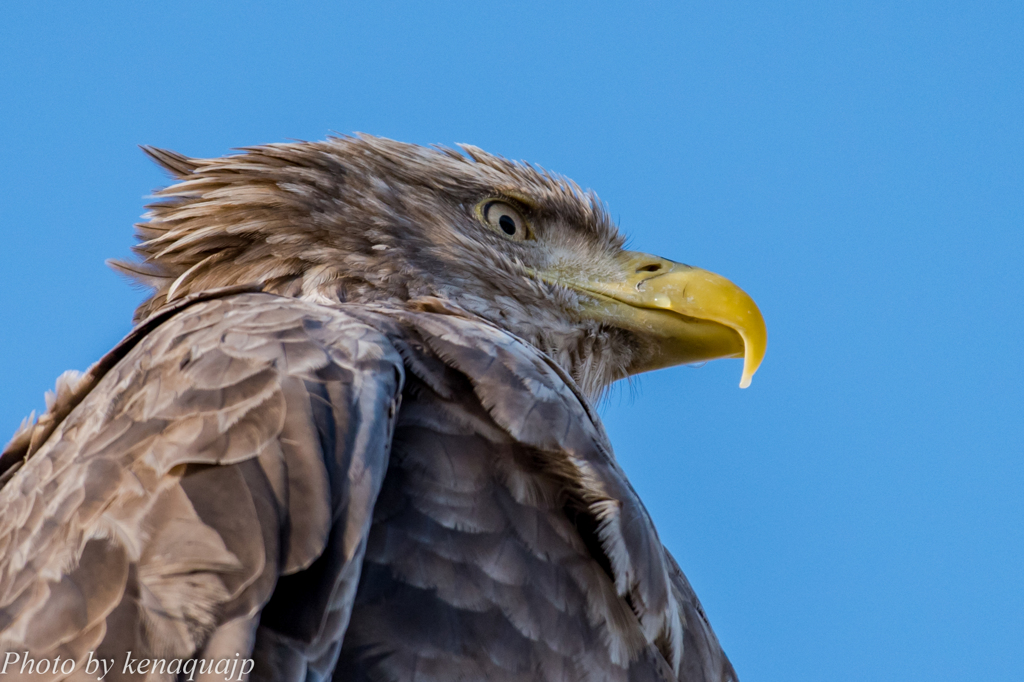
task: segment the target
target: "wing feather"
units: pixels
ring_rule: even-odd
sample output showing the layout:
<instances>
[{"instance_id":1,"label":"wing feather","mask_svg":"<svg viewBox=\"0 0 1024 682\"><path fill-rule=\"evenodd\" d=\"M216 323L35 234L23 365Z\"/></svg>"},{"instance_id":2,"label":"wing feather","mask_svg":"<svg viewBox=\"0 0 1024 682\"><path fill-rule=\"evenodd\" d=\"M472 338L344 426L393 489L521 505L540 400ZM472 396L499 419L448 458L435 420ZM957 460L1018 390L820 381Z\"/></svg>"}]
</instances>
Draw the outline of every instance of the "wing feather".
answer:
<instances>
[{"instance_id":1,"label":"wing feather","mask_svg":"<svg viewBox=\"0 0 1024 682\"><path fill-rule=\"evenodd\" d=\"M607 619L613 638L618 637L630 656L663 658L670 675L689 680L730 680L734 674L701 610L698 600L673 559L664 548L648 514L616 460L600 422L571 379L548 358L529 345L488 324L456 315L422 312L401 314L403 321L419 331L427 348L468 378L477 397L492 419L517 443L529 446L542 453L541 468L568 487L568 493L583 505L574 530L595 537L597 558L604 554L617 595L602 595L597 583L581 573L590 567L575 567L578 585L589 585L588 606L604 611L591 617ZM630 639L630 628L614 605L616 597L627 600L651 650L641 655ZM526 476L520 493L524 508L532 506L530 495L535 494ZM517 536L526 540L542 526L517 524ZM512 470L504 474L509 490L517 490ZM503 517L522 521L530 517L522 511Z\"/></svg>"},{"instance_id":2,"label":"wing feather","mask_svg":"<svg viewBox=\"0 0 1024 682\"><path fill-rule=\"evenodd\" d=\"M35 450L24 437L4 454L5 470L20 465L0 493L0 649L49 658L58 653L79 660L90 650L122 662L130 649L134 658L254 655L260 662L253 679L302 679L329 674L347 624L372 511L387 465L388 447L404 376L401 358L383 334L345 313L271 295L248 293L182 303L117 348L118 357L86 376L89 390L60 405L68 414L43 425L51 431ZM286 619L279 615L299 590L307 609Z\"/></svg>"}]
</instances>

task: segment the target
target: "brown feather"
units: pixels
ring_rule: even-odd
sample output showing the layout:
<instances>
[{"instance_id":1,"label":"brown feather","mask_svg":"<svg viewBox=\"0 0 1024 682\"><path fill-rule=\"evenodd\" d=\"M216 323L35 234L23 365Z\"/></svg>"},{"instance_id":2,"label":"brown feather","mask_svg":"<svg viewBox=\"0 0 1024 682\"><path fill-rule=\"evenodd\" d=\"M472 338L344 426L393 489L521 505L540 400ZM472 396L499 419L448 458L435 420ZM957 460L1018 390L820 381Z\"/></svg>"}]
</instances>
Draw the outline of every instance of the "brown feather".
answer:
<instances>
[{"instance_id":1,"label":"brown feather","mask_svg":"<svg viewBox=\"0 0 1024 682\"><path fill-rule=\"evenodd\" d=\"M134 658L253 658L252 680L346 679L663 680L726 682L736 679L696 597L617 463L589 399L622 375L641 346L624 331L579 321L580 294L530 274L543 267L603 272L623 242L596 197L557 175L475 149L428 149L368 136L256 147L222 159L193 159L155 148L143 149L180 181L163 191L138 229L140 262L117 266L156 291L137 311L138 328L83 376L62 378L44 416L25 424L0 458L0 650L71 657L80 667L89 652L122 661L130 649ZM492 195L521 200L539 238L530 250L481 227L472 207ZM142 679L114 669L106 680Z\"/></svg>"}]
</instances>

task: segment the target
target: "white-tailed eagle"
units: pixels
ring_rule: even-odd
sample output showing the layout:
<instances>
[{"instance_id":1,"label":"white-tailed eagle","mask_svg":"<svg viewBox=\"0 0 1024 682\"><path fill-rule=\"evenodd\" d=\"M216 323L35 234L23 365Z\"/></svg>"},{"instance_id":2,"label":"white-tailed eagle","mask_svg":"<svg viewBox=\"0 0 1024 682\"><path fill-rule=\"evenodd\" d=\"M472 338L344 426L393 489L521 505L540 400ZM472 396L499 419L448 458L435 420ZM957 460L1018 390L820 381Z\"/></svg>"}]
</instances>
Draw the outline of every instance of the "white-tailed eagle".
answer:
<instances>
[{"instance_id":1,"label":"white-tailed eagle","mask_svg":"<svg viewBox=\"0 0 1024 682\"><path fill-rule=\"evenodd\" d=\"M267 145L222 158L194 159L150 147L147 152L176 177L139 226L138 261L115 265L156 291L138 310L133 332L85 374L63 376L44 416L23 426L0 456L0 664L8 680L230 679L224 660L255 681L672 680L723 682L736 678L695 596L618 464L590 401L611 383L642 371L723 357L744 357L741 385L747 385L765 353L766 333L761 314L746 293L716 274L624 248L622 239L597 198L564 178L466 146L457 151L361 136L317 142Z\"/></svg>"}]
</instances>

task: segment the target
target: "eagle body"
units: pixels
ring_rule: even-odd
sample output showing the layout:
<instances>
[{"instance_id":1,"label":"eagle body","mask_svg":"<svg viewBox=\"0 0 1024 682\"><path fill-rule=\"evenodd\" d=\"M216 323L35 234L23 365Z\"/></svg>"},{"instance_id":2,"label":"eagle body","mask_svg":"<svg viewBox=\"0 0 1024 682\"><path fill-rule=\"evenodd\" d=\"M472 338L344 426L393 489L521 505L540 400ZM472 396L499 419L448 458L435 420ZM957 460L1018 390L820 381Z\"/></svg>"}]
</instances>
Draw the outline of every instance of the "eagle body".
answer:
<instances>
[{"instance_id":1,"label":"eagle body","mask_svg":"<svg viewBox=\"0 0 1024 682\"><path fill-rule=\"evenodd\" d=\"M501 240L473 246L460 231L495 226L499 238L545 238L541 223L571 224L570 200L588 224L561 238L552 227L546 239L585 256L603 251L635 268L591 200L564 181L479 152L473 161L371 137L250 149L244 156L202 162L155 150L153 155L183 180L140 228L147 262L128 268L158 291L140 310L134 332L84 375L63 378L41 419L26 423L0 456L0 651L13 679L86 680L92 659L114 662L104 680L193 679L181 662L192 661L196 679L226 679L214 662L248 660L253 680L673 680L722 682L736 678L689 583L659 540L650 518L619 466L589 399L615 378L662 363L657 353L686 353L647 328L652 317L622 322L615 293L594 293L604 312L592 313L567 263L551 265L552 251L516 253ZM731 355L746 326L727 333L698 320L698 341ZM530 190L479 179L481 189L451 169L479 173L478 165L501 171ZM57 657L74 666L25 673L24 663ZM486 202L477 216L454 207L474 205L457 193L462 184L468 197ZM415 175L428 160L441 166L437 175Z\"/></svg>"}]
</instances>

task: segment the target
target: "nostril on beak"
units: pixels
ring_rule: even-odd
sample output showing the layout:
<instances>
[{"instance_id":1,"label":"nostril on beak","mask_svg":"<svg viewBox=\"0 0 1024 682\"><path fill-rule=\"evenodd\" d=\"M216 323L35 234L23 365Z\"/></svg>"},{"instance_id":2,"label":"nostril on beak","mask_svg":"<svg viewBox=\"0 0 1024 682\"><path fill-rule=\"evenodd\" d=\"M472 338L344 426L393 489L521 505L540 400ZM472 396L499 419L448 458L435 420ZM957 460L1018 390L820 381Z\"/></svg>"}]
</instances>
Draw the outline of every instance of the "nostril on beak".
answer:
<instances>
[{"instance_id":1,"label":"nostril on beak","mask_svg":"<svg viewBox=\"0 0 1024 682\"><path fill-rule=\"evenodd\" d=\"M662 265L658 263L653 263L641 267L637 269L636 273L647 272L658 272L662 269Z\"/></svg>"}]
</instances>

